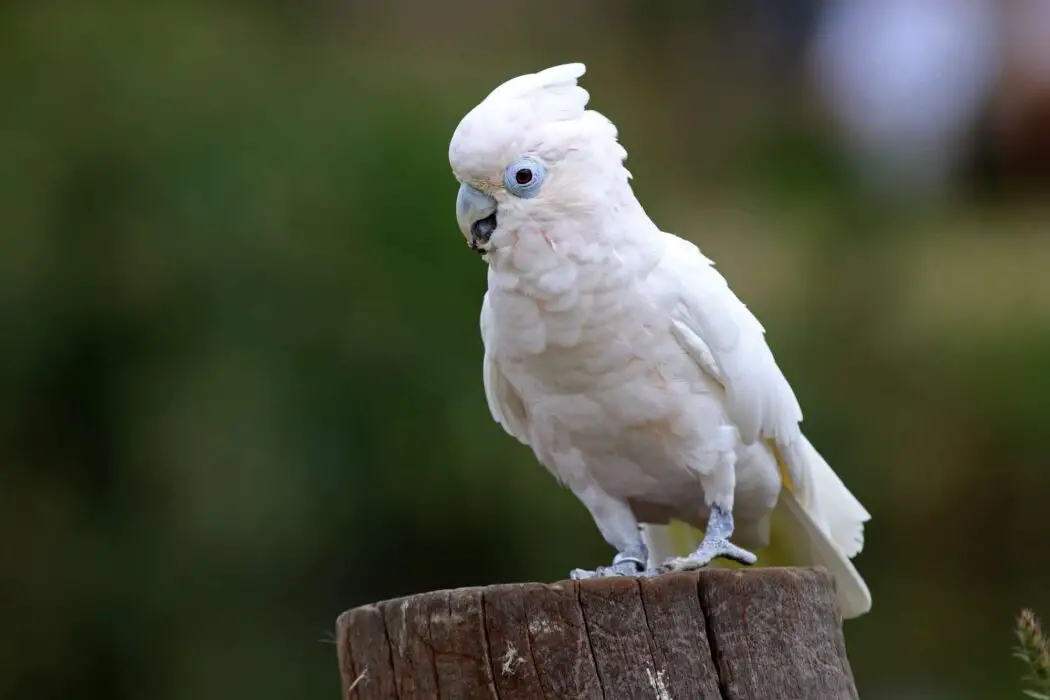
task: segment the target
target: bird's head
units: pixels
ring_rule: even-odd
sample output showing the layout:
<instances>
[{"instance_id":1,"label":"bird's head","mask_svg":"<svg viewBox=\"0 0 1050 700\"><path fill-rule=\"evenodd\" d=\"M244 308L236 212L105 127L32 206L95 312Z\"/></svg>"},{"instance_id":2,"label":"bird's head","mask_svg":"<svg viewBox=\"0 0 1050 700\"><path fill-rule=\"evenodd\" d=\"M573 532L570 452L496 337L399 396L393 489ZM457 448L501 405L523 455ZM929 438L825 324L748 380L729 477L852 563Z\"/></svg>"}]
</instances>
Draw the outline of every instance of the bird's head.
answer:
<instances>
[{"instance_id":1,"label":"bird's head","mask_svg":"<svg viewBox=\"0 0 1050 700\"><path fill-rule=\"evenodd\" d=\"M513 78L496 88L461 120L450 142L449 162L460 185L456 209L458 223L471 248L483 254L500 247L530 229L540 232L547 226L568 217L583 215L610 202L609 194L628 189L629 172L622 166L627 153L617 141L617 128L601 114L585 108L590 94L576 83L586 70L582 63L572 63Z\"/></svg>"}]
</instances>

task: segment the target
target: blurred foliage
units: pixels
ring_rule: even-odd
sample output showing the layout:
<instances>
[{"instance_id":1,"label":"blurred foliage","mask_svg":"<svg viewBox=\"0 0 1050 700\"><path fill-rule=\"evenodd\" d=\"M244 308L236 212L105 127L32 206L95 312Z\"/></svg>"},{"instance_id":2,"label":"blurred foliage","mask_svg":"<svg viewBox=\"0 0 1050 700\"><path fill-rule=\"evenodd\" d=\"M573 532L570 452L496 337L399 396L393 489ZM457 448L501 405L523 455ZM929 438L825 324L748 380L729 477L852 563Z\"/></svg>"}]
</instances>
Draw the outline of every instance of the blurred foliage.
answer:
<instances>
[{"instance_id":1,"label":"blurred foliage","mask_svg":"<svg viewBox=\"0 0 1050 700\"><path fill-rule=\"evenodd\" d=\"M485 270L455 229L446 144L459 118L502 79L565 60L586 60L593 105L619 124L640 198L660 225L699 242L764 322L775 351L804 405L807 432L874 515L859 566L874 591L875 611L845 627L862 697L1008 697L1016 679L1002 653L1001 620L1024 603L1050 606L1045 502L1050 482L1043 431L1050 385L1050 240L1045 206L1000 192L991 200L968 194L931 206L885 205L855 185L827 130L759 52L741 48L746 16L726 3L580 3L569 10L546 0L523 7L322 2L22 2L0 8L0 247L0 538L8 545L0 559L0 698L230 698L338 697L337 670L330 634L336 615L351 605L426 589L517 580L555 580L611 555L584 509L491 420L482 394L477 320Z\"/></svg>"},{"instance_id":2,"label":"blurred foliage","mask_svg":"<svg viewBox=\"0 0 1050 700\"><path fill-rule=\"evenodd\" d=\"M1031 610L1025 609L1018 615L1016 630L1018 645L1014 655L1025 664L1027 673L1024 679L1031 687L1024 690L1026 695L1037 700L1050 700L1050 644L1043 632L1039 620Z\"/></svg>"}]
</instances>

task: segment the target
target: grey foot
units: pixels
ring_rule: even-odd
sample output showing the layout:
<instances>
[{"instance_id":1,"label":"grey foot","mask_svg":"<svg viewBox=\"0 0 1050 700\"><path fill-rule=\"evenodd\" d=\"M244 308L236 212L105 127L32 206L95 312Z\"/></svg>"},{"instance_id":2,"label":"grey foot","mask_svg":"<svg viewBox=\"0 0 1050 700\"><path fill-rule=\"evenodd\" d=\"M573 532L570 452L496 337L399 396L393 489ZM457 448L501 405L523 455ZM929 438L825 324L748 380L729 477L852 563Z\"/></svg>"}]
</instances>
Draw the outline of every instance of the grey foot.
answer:
<instances>
[{"instance_id":1,"label":"grey foot","mask_svg":"<svg viewBox=\"0 0 1050 700\"><path fill-rule=\"evenodd\" d=\"M721 557L731 559L746 565L752 565L757 561L757 557L751 552L733 544L724 538L705 538L698 548L690 556L668 559L662 566L669 571L683 571L697 569L706 566L716 558Z\"/></svg>"},{"instance_id":2,"label":"grey foot","mask_svg":"<svg viewBox=\"0 0 1050 700\"><path fill-rule=\"evenodd\" d=\"M696 569L706 566L716 558L721 557L731 559L745 565L753 565L757 560L756 555L730 542L729 538L733 532L733 515L727 510L716 506L712 506L705 537L695 551L690 556L668 559L661 568L671 571L680 571Z\"/></svg>"},{"instance_id":3,"label":"grey foot","mask_svg":"<svg viewBox=\"0 0 1050 700\"><path fill-rule=\"evenodd\" d=\"M657 569L646 569L647 552L643 551L635 552L618 553L614 558L611 566L599 566L595 570L573 569L570 573L571 580L579 580L595 578L604 578L618 576L654 576L662 573Z\"/></svg>"}]
</instances>

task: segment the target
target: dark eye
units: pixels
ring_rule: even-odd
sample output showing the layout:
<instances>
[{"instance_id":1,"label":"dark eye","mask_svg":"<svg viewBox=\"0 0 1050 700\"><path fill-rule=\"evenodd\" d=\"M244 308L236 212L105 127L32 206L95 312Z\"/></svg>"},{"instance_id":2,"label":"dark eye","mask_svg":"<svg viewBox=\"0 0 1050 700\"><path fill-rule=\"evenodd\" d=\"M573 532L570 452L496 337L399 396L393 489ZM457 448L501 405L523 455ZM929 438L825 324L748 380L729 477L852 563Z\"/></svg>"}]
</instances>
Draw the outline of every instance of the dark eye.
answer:
<instances>
[{"instance_id":1,"label":"dark eye","mask_svg":"<svg viewBox=\"0 0 1050 700\"><path fill-rule=\"evenodd\" d=\"M526 199L536 196L545 178L547 168L543 161L533 156L523 156L509 166L504 172L504 183L508 192L517 197Z\"/></svg>"}]
</instances>

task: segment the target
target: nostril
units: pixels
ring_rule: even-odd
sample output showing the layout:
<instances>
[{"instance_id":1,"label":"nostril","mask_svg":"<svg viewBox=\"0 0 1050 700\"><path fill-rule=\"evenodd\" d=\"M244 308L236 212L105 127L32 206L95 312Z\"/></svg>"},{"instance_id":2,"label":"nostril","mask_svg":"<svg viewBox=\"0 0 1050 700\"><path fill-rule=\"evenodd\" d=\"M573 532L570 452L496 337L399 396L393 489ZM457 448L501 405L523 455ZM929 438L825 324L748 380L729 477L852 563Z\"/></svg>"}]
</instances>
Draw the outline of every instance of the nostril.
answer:
<instances>
[{"instance_id":1,"label":"nostril","mask_svg":"<svg viewBox=\"0 0 1050 700\"><path fill-rule=\"evenodd\" d=\"M492 234L497 227L497 218L495 212L488 216L475 222L471 226L471 235L475 242L487 242L490 238Z\"/></svg>"}]
</instances>

